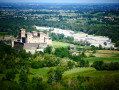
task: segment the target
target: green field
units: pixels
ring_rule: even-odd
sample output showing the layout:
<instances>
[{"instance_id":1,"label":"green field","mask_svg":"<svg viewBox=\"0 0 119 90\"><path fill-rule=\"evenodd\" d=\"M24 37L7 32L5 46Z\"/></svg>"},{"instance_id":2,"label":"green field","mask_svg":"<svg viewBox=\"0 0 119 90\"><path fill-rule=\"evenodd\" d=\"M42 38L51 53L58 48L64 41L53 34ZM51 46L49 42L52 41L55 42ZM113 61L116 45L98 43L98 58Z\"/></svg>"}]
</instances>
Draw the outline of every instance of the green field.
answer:
<instances>
[{"instance_id":1,"label":"green field","mask_svg":"<svg viewBox=\"0 0 119 90\"><path fill-rule=\"evenodd\" d=\"M38 75L43 78L44 81L48 80L47 79L47 73L49 68L47 67L42 68L36 69L30 68L30 74L28 74L29 79L31 80L34 75ZM15 81L19 81L19 74L16 74L16 76ZM0 74L0 81L4 76L5 78L5 74Z\"/></svg>"},{"instance_id":2,"label":"green field","mask_svg":"<svg viewBox=\"0 0 119 90\"><path fill-rule=\"evenodd\" d=\"M45 78L47 77L47 73L49 68L47 67L44 68L34 69L32 67L30 72L34 75L37 74Z\"/></svg>"},{"instance_id":3,"label":"green field","mask_svg":"<svg viewBox=\"0 0 119 90\"><path fill-rule=\"evenodd\" d=\"M93 63L95 61L104 61L105 63L118 62L119 62L119 51L113 50L97 50L96 53L92 53L92 54L96 57L89 57L83 59L86 60L87 62L87 60L91 63ZM89 56L89 54L91 54L91 52L86 53L87 56Z\"/></svg>"},{"instance_id":4,"label":"green field","mask_svg":"<svg viewBox=\"0 0 119 90\"><path fill-rule=\"evenodd\" d=\"M102 77L110 75L111 76L119 75L119 70L109 71L98 71L95 69L91 67L84 68L76 67L78 68L74 68L70 70L64 72L63 74L63 78L61 78L65 81L69 80L73 78L75 78L80 75L83 76L92 78L99 77L99 78ZM32 77L35 75L40 75L38 76L43 77L43 81L47 82L45 81L47 81L47 73L49 68L47 67L44 68L34 69L31 68L30 71L31 69L30 74L28 74L29 79L32 80ZM15 81L19 82L19 74L16 74L16 76ZM2 77L5 77L5 74L0 74L0 79L1 81Z\"/></svg>"},{"instance_id":5,"label":"green field","mask_svg":"<svg viewBox=\"0 0 119 90\"><path fill-rule=\"evenodd\" d=\"M72 46L76 46L77 48L77 45L67 43L55 41L52 42L54 47L65 47Z\"/></svg>"},{"instance_id":6,"label":"green field","mask_svg":"<svg viewBox=\"0 0 119 90\"><path fill-rule=\"evenodd\" d=\"M115 70L116 71L98 71L94 68L90 67L86 68L82 68L79 67L75 68L74 68L70 70L64 72L63 75L63 80L68 79L74 78L78 76L78 75L82 75L88 77L102 77L107 75L111 75L111 76L115 75L119 75L119 71ZM34 75L39 75L44 78L42 79L45 81L47 81L47 73L49 68L47 67L43 68L35 69L31 69L31 73L33 73L29 75L30 80L33 76Z\"/></svg>"},{"instance_id":7,"label":"green field","mask_svg":"<svg viewBox=\"0 0 119 90\"><path fill-rule=\"evenodd\" d=\"M96 53L105 54L119 54L119 51L115 50L97 50Z\"/></svg>"},{"instance_id":8,"label":"green field","mask_svg":"<svg viewBox=\"0 0 119 90\"><path fill-rule=\"evenodd\" d=\"M53 46L57 48L58 47L62 47L75 46L77 48L86 48L87 49L91 47L86 46L80 46L68 43L61 42L57 41L52 41Z\"/></svg>"},{"instance_id":9,"label":"green field","mask_svg":"<svg viewBox=\"0 0 119 90\"><path fill-rule=\"evenodd\" d=\"M30 74L28 76L30 80L31 80L34 75L38 75L43 78L44 81L47 81L47 73L49 69L49 67L45 67L43 68L35 69L31 68L30 70Z\"/></svg>"},{"instance_id":10,"label":"green field","mask_svg":"<svg viewBox=\"0 0 119 90\"><path fill-rule=\"evenodd\" d=\"M111 76L115 75L119 75L119 70L117 71L98 71L93 68L89 67L87 68L75 68L68 71L65 71L63 75L63 79L68 79L77 77L78 75L82 75L88 77L102 77L107 75L111 75Z\"/></svg>"},{"instance_id":11,"label":"green field","mask_svg":"<svg viewBox=\"0 0 119 90\"><path fill-rule=\"evenodd\" d=\"M66 77L75 77L82 74L90 72L97 71L93 68L89 67L90 68L74 68L70 70L64 72L63 76Z\"/></svg>"},{"instance_id":12,"label":"green field","mask_svg":"<svg viewBox=\"0 0 119 90\"><path fill-rule=\"evenodd\" d=\"M84 58L84 60L86 60L87 62L87 60L91 63L93 63L95 61L104 61L105 63L118 62L119 62L119 57L87 57L89 58Z\"/></svg>"}]
</instances>

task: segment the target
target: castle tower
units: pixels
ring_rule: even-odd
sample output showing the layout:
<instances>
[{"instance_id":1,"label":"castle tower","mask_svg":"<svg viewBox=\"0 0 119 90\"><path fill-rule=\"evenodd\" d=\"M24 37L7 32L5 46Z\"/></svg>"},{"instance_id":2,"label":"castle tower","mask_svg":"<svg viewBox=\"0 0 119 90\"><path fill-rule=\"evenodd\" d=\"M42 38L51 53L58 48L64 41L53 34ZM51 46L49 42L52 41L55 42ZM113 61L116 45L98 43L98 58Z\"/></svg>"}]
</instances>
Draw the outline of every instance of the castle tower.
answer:
<instances>
[{"instance_id":1,"label":"castle tower","mask_svg":"<svg viewBox=\"0 0 119 90\"><path fill-rule=\"evenodd\" d=\"M25 37L25 29L20 29L20 35L21 33L20 38Z\"/></svg>"},{"instance_id":2,"label":"castle tower","mask_svg":"<svg viewBox=\"0 0 119 90\"><path fill-rule=\"evenodd\" d=\"M25 29L20 29L20 36L19 36L21 40L22 43L22 38L25 38Z\"/></svg>"}]
</instances>

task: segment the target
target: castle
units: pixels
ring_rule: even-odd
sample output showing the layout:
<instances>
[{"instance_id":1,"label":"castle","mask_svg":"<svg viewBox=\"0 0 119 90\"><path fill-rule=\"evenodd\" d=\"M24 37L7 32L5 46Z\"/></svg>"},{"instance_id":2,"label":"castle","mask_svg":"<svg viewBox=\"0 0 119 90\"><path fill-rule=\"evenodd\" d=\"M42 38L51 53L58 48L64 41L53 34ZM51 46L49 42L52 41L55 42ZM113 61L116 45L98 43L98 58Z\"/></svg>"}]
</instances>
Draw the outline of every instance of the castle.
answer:
<instances>
[{"instance_id":1,"label":"castle","mask_svg":"<svg viewBox=\"0 0 119 90\"><path fill-rule=\"evenodd\" d=\"M25 32L25 29L21 29L19 35L19 39L13 39L12 42L12 47L14 47L14 45L19 44L23 45L23 49L27 50L25 51L27 52L31 52L32 54L36 52L37 51L44 51L44 49L48 46L46 45L50 45L51 47L52 43L52 38L47 35L49 34L44 34L43 32L39 32L33 31L31 33L29 32Z\"/></svg>"}]
</instances>

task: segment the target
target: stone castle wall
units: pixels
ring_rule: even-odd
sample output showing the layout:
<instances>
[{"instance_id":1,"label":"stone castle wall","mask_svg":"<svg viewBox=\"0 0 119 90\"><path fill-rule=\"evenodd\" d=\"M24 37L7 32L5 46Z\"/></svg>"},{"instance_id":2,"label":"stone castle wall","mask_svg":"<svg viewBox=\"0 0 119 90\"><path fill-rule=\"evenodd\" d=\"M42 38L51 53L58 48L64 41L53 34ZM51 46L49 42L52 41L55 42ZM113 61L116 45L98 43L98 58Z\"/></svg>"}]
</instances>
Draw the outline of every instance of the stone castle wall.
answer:
<instances>
[{"instance_id":1,"label":"stone castle wall","mask_svg":"<svg viewBox=\"0 0 119 90\"><path fill-rule=\"evenodd\" d=\"M28 32L25 32L25 29L21 29L19 34L19 38L21 39L16 39L12 40L12 44L11 42L13 48L15 46L13 45L19 44L23 45L23 49L27 50L25 51L27 52L31 52L33 54L37 51L44 51L44 50L47 46L48 45L52 45L52 38L47 35L49 34L44 34L43 32L39 32L33 31L32 33Z\"/></svg>"},{"instance_id":2,"label":"stone castle wall","mask_svg":"<svg viewBox=\"0 0 119 90\"><path fill-rule=\"evenodd\" d=\"M34 33L26 33L26 43L44 43L42 42L47 43L49 44L50 43L51 45L52 39L45 34L41 32L40 33L36 32L34 36Z\"/></svg>"},{"instance_id":3,"label":"stone castle wall","mask_svg":"<svg viewBox=\"0 0 119 90\"><path fill-rule=\"evenodd\" d=\"M21 33L20 37L21 35L20 39L22 40L20 40L23 44L24 42L24 49L28 52L32 52L32 53L36 51L43 51L47 46L48 45L52 45L52 38L47 35L49 34L43 34L45 33L41 32L32 31L32 33L28 32L25 32L24 28L23 30L22 28L20 35Z\"/></svg>"}]
</instances>

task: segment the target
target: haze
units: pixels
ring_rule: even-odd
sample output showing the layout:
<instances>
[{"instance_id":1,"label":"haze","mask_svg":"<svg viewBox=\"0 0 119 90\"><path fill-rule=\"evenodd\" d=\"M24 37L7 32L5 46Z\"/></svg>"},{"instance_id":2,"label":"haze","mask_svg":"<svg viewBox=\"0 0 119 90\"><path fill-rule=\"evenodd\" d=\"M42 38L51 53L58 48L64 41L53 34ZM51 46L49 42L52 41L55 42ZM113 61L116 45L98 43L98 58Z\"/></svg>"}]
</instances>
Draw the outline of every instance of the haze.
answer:
<instances>
[{"instance_id":1,"label":"haze","mask_svg":"<svg viewBox=\"0 0 119 90\"><path fill-rule=\"evenodd\" d=\"M0 0L0 2L28 2L41 3L119 3L119 0L54 0L56 1L52 0Z\"/></svg>"}]
</instances>

